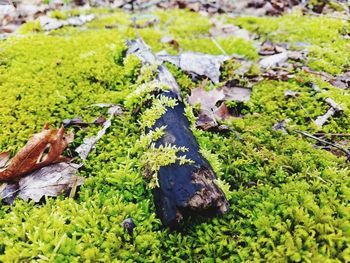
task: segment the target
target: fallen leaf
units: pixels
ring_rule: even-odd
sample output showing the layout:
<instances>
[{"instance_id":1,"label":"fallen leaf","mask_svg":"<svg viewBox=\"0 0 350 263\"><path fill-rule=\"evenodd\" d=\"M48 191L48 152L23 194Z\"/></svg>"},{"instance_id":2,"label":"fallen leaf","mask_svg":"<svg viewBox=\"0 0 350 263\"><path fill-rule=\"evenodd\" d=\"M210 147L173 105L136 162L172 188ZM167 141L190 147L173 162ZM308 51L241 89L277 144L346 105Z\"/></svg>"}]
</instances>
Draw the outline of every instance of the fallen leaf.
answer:
<instances>
[{"instance_id":1,"label":"fallen leaf","mask_svg":"<svg viewBox=\"0 0 350 263\"><path fill-rule=\"evenodd\" d=\"M91 21L95 18L95 14L91 14L87 15L82 15L74 17L71 17L66 20L60 20L46 16L40 16L39 21L40 25L43 30L48 31L54 30L60 28L64 26L80 26L86 23Z\"/></svg>"},{"instance_id":2,"label":"fallen leaf","mask_svg":"<svg viewBox=\"0 0 350 263\"><path fill-rule=\"evenodd\" d=\"M287 51L284 51L284 52L277 54L265 57L259 61L259 65L264 68L272 68L277 66L287 61L288 59L288 55Z\"/></svg>"},{"instance_id":3,"label":"fallen leaf","mask_svg":"<svg viewBox=\"0 0 350 263\"><path fill-rule=\"evenodd\" d=\"M0 169L0 181L14 181L27 174L50 164L60 162L66 159L61 154L72 140L72 134L66 135L63 126L59 129L49 129L48 125L45 125L43 131L32 136L24 147L7 163L6 167Z\"/></svg>"},{"instance_id":4,"label":"fallen leaf","mask_svg":"<svg viewBox=\"0 0 350 263\"><path fill-rule=\"evenodd\" d=\"M233 116L230 114L228 109L226 105L224 104L226 103L222 103L214 112L215 117L219 118L219 120L225 120L231 117Z\"/></svg>"},{"instance_id":5,"label":"fallen leaf","mask_svg":"<svg viewBox=\"0 0 350 263\"><path fill-rule=\"evenodd\" d=\"M67 25L74 26L81 26L86 23L89 22L90 22L95 19L95 15L93 14L90 14L86 15L82 15L74 17L71 17L66 20Z\"/></svg>"},{"instance_id":6,"label":"fallen leaf","mask_svg":"<svg viewBox=\"0 0 350 263\"><path fill-rule=\"evenodd\" d=\"M279 80L286 81L295 77L295 75L288 70L277 68L279 69L272 69L266 70L266 71L262 73L262 77L266 79L273 80Z\"/></svg>"},{"instance_id":7,"label":"fallen leaf","mask_svg":"<svg viewBox=\"0 0 350 263\"><path fill-rule=\"evenodd\" d=\"M226 86L224 87L223 88L223 92L225 96L225 100L232 100L240 102L246 102L250 100L250 95L251 97L252 90L248 88L236 87L232 87Z\"/></svg>"},{"instance_id":8,"label":"fallen leaf","mask_svg":"<svg viewBox=\"0 0 350 263\"><path fill-rule=\"evenodd\" d=\"M212 114L211 116L206 115L208 114L199 114L196 121L196 126L202 128L204 130L208 130L212 128L217 127L218 125L217 121L213 118Z\"/></svg>"},{"instance_id":9,"label":"fallen leaf","mask_svg":"<svg viewBox=\"0 0 350 263\"><path fill-rule=\"evenodd\" d=\"M7 203L12 203L17 196L26 201L30 199L38 203L44 196L56 197L69 190L74 185L78 186L83 184L85 179L82 177L75 175L78 169L82 166L78 164L57 163L42 168L19 180L19 183L5 183L1 189L0 187L0 198Z\"/></svg>"},{"instance_id":10,"label":"fallen leaf","mask_svg":"<svg viewBox=\"0 0 350 263\"><path fill-rule=\"evenodd\" d=\"M229 87L225 87L221 89L214 89L207 91L202 87L191 90L191 94L188 98L188 102L191 106L195 106L200 103L200 110L197 119L196 123L197 127L201 127L202 129L207 130L218 126L217 120L225 120L229 118L234 116L229 111L227 107L224 102L221 102L220 107L217 106L218 102L223 101L231 101L233 100L241 102L245 102L250 99L251 89L235 87L231 88Z\"/></svg>"},{"instance_id":11,"label":"fallen leaf","mask_svg":"<svg viewBox=\"0 0 350 263\"><path fill-rule=\"evenodd\" d=\"M11 24L9 25L1 26L0 29L0 33L7 33L7 34L15 32L20 26L20 25Z\"/></svg>"},{"instance_id":12,"label":"fallen leaf","mask_svg":"<svg viewBox=\"0 0 350 263\"><path fill-rule=\"evenodd\" d=\"M82 185L84 181L84 178L75 175L78 168L82 165L75 164L59 163L48 166L36 171L32 174L23 178L19 181L19 196L24 200L33 200L38 203L43 196L57 196L61 194L70 188L74 184Z\"/></svg>"},{"instance_id":13,"label":"fallen leaf","mask_svg":"<svg viewBox=\"0 0 350 263\"><path fill-rule=\"evenodd\" d=\"M19 189L18 183L4 183L0 185L0 199L4 202L10 204L12 204L18 194Z\"/></svg>"},{"instance_id":14,"label":"fallen leaf","mask_svg":"<svg viewBox=\"0 0 350 263\"><path fill-rule=\"evenodd\" d=\"M250 40L253 38L251 34L248 30L244 29L232 24L223 24L219 21L217 20L213 20L214 26L210 29L209 33L214 37L226 38L230 37L234 37L241 38L246 40Z\"/></svg>"},{"instance_id":15,"label":"fallen leaf","mask_svg":"<svg viewBox=\"0 0 350 263\"><path fill-rule=\"evenodd\" d=\"M350 87L350 71L346 71L343 75L336 76L334 80L330 80L330 84L331 84L336 87L342 89L349 89Z\"/></svg>"},{"instance_id":16,"label":"fallen leaf","mask_svg":"<svg viewBox=\"0 0 350 263\"><path fill-rule=\"evenodd\" d=\"M224 13L228 13L233 10L234 5L234 1L225 1L227 0L221 1L193 1L173 0L169 0L165 1L152 1L155 2L157 7L163 9L168 10L171 8L186 9L195 12L205 12L211 14Z\"/></svg>"},{"instance_id":17,"label":"fallen leaf","mask_svg":"<svg viewBox=\"0 0 350 263\"><path fill-rule=\"evenodd\" d=\"M158 59L164 62L164 61L169 62L179 67L186 72L190 73L194 73L200 76L205 76L212 80L212 82L216 84L219 83L220 76L221 74L220 69L223 62L229 59L229 56L221 55L213 55L191 52L187 52L181 54L177 56L165 54L157 54Z\"/></svg>"},{"instance_id":18,"label":"fallen leaf","mask_svg":"<svg viewBox=\"0 0 350 263\"><path fill-rule=\"evenodd\" d=\"M284 48L275 44L270 41L267 40L262 43L260 48L259 55L265 56L269 56L281 53L282 53L286 50Z\"/></svg>"},{"instance_id":19,"label":"fallen leaf","mask_svg":"<svg viewBox=\"0 0 350 263\"><path fill-rule=\"evenodd\" d=\"M191 91L191 96L188 97L188 101L191 106L195 106L196 104L200 103L201 107L202 110L206 111L210 111L217 108L216 105L217 102L224 99L225 95L223 91L218 89L214 89L207 91L203 88L196 88Z\"/></svg>"},{"instance_id":20,"label":"fallen leaf","mask_svg":"<svg viewBox=\"0 0 350 263\"><path fill-rule=\"evenodd\" d=\"M285 12L292 9L295 6L302 4L305 1L301 0L251 0L247 2L247 7L253 8L260 9L264 12L264 15L278 16L283 14Z\"/></svg>"},{"instance_id":21,"label":"fallen leaf","mask_svg":"<svg viewBox=\"0 0 350 263\"><path fill-rule=\"evenodd\" d=\"M326 81L332 85L337 88L343 89L347 89L350 88L350 71L345 72L344 75L337 76L333 76L327 73L323 72L318 72L311 69L307 67L302 67L302 68L305 72L319 76L320 76L323 81Z\"/></svg>"},{"instance_id":22,"label":"fallen leaf","mask_svg":"<svg viewBox=\"0 0 350 263\"><path fill-rule=\"evenodd\" d=\"M39 20L40 26L43 30L48 31L54 30L62 27L66 24L61 21L53 18L52 18L45 16L43 16L39 18Z\"/></svg>"}]
</instances>

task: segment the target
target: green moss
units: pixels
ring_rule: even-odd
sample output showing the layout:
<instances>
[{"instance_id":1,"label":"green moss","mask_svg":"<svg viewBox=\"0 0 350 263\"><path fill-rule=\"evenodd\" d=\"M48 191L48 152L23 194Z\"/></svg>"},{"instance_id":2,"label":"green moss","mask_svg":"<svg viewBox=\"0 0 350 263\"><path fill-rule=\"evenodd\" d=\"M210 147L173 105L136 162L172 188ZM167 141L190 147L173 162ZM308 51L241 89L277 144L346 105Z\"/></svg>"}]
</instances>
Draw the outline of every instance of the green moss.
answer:
<instances>
[{"instance_id":1,"label":"green moss","mask_svg":"<svg viewBox=\"0 0 350 263\"><path fill-rule=\"evenodd\" d=\"M104 28L109 26L112 27L121 28L130 24L131 24L130 15L124 12L118 11L115 12L111 14L105 14L101 15L96 19L86 24L86 26L93 28Z\"/></svg>"},{"instance_id":2,"label":"green moss","mask_svg":"<svg viewBox=\"0 0 350 263\"><path fill-rule=\"evenodd\" d=\"M190 12L182 10L171 10L166 12L160 11L154 13L159 17L159 18L164 30L169 34L180 37L187 37L190 35L196 35L208 33L211 26L208 17L206 17L194 12Z\"/></svg>"},{"instance_id":3,"label":"green moss","mask_svg":"<svg viewBox=\"0 0 350 263\"><path fill-rule=\"evenodd\" d=\"M227 38L223 39L217 39L218 43L227 54L235 54L242 55L250 59L257 59L258 57L257 51L251 42L240 38ZM180 46L185 50L206 53L220 55L222 55L222 52L215 44L210 38L192 38L186 37L188 38L178 39Z\"/></svg>"},{"instance_id":4,"label":"green moss","mask_svg":"<svg viewBox=\"0 0 350 263\"><path fill-rule=\"evenodd\" d=\"M49 12L49 17L53 18L60 19L64 20L68 18L68 16L66 12L62 12L58 10L53 10L50 14Z\"/></svg>"},{"instance_id":5,"label":"green moss","mask_svg":"<svg viewBox=\"0 0 350 263\"><path fill-rule=\"evenodd\" d=\"M349 42L341 37L345 30L349 30L349 24L342 19L330 18L326 16L314 17L304 16L297 12L292 14L276 18L268 17L259 18L257 17L243 17L227 20L233 23L261 35L263 39L270 39L277 42L293 43L298 46L298 43L306 44L310 52L309 57L309 66L314 69L327 72L333 74L339 74L349 67L350 56L348 52L343 52L350 48Z\"/></svg>"},{"instance_id":6,"label":"green moss","mask_svg":"<svg viewBox=\"0 0 350 263\"><path fill-rule=\"evenodd\" d=\"M271 81L267 81L258 84L254 87L254 91L251 99L248 104L249 106L249 111L270 116L273 121L289 119L294 124L308 127L312 126L311 121L324 113L328 108L320 101L316 99L310 88L293 83ZM285 92L289 90L298 92L301 94L296 97L286 97Z\"/></svg>"},{"instance_id":7,"label":"green moss","mask_svg":"<svg viewBox=\"0 0 350 263\"><path fill-rule=\"evenodd\" d=\"M47 122L56 126L64 119L77 116L93 118L85 107L90 104L101 102L118 102L120 94L125 94L129 92L123 88L129 78L124 79L124 67L114 64L113 55L121 56L125 48L124 43L118 34L111 34L107 31L101 31L98 35L93 32L85 32L74 37L74 39L62 37L38 35L17 39L13 38L1 44L3 51L0 56L1 64L0 70L1 74L0 80L1 98L4 102L0 107L2 117L0 121L1 128L0 149L11 147L16 150L28 139L29 135L38 130Z\"/></svg>"},{"instance_id":8,"label":"green moss","mask_svg":"<svg viewBox=\"0 0 350 263\"><path fill-rule=\"evenodd\" d=\"M37 21L34 21L26 23L19 28L17 32L20 34L25 34L38 32L42 31L39 20L35 20Z\"/></svg>"},{"instance_id":9,"label":"green moss","mask_svg":"<svg viewBox=\"0 0 350 263\"><path fill-rule=\"evenodd\" d=\"M163 229L155 215L152 193L144 179L141 160L146 156L141 148L152 139L145 138L138 122L140 117L132 114L132 108L143 103L135 97L131 99L129 94L154 76L154 67L143 70L140 77L140 61L133 56L125 58L125 39L137 36L126 14L104 10L97 20L87 24L87 30L69 27L53 31L48 36L40 32L11 38L0 43L0 150L10 149L14 152L24 145L30 135L40 130L46 121L57 127L63 119L80 116L88 122L101 115L107 115L106 110L86 107L98 102L124 103L127 107L125 114L114 119L109 130L98 143L79 173L87 179L76 200L62 196L56 199L48 198L40 205L17 200L14 206L0 205L0 262L21 261L80 262L84 261L171 262L249 262L253 261L290 262L346 262L350 260L350 174L345 157L338 157L329 152L312 146L315 142L302 137L293 131L300 129L311 133L316 130L311 120L325 113L330 107L324 103L324 97L331 97L345 109L343 115L331 119L321 131L332 133L349 133L349 92L332 87L315 76L297 72L295 79L288 82L264 81L254 87L251 100L241 107L244 118L229 119L224 123L244 137L244 144L230 133L224 134L193 129L202 150L221 180L227 183L223 186L232 208L226 215L209 219L197 218L185 224L183 233L176 233ZM347 43L339 38L345 23L338 20L318 17L314 18L294 14L278 18L237 18L230 21L277 41L288 42L306 41L312 44L310 50L310 66L316 69L324 69L334 74L342 71L348 62L346 51ZM184 50L217 53L217 49L205 35L210 27L209 18L185 11L156 12L161 23L138 31L155 50L170 48L158 41L162 36L171 35L179 42ZM237 52L253 60L257 59L253 43L237 39L217 40L227 53ZM185 98L197 84L192 82L189 76L169 63L169 68L178 80ZM84 136L97 133L98 127L90 127L77 133L72 149L81 143ZM132 238L121 226L122 221L131 216L137 224ZM272 129L277 120L291 119L287 126L289 135ZM313 81L324 91L318 95L305 84ZM285 90L299 91L300 97L286 99ZM227 65L225 78L229 78L236 65ZM34 30L33 23L22 26L26 34ZM186 112L193 126L194 118L191 108L187 106ZM117 28L110 30L104 29L104 24L118 24Z\"/></svg>"}]
</instances>

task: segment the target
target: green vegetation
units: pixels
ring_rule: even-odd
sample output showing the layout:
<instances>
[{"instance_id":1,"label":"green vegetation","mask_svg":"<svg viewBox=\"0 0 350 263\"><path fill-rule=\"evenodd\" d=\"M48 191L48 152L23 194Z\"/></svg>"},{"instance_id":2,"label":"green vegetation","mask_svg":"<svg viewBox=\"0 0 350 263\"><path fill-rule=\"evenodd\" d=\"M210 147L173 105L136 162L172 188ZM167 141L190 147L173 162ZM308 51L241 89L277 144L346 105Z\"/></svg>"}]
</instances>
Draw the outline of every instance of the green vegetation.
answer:
<instances>
[{"instance_id":1,"label":"green vegetation","mask_svg":"<svg viewBox=\"0 0 350 263\"><path fill-rule=\"evenodd\" d=\"M344 33L350 31L350 27L349 23L341 19L322 17L313 17L303 16L297 12L293 14L275 18L270 18L245 17L234 19L228 19L228 21L254 32L261 34L263 38L281 42L289 43L297 46L304 45L309 46L310 57L309 66L316 70L328 72L332 74L341 74L345 69L349 69L350 54L344 50L349 50L350 46L349 41L343 38Z\"/></svg>"},{"instance_id":2,"label":"green vegetation","mask_svg":"<svg viewBox=\"0 0 350 263\"><path fill-rule=\"evenodd\" d=\"M280 262L343 262L350 261L350 173L345 157L339 157L327 151L313 147L314 142L297 135L296 128L312 133L317 130L310 120L325 113L329 107L322 100L329 96L344 107L344 115L334 118L324 126L323 131L330 133L350 133L350 104L349 91L336 89L315 76L300 72L294 79L286 82L265 80L254 87L251 100L242 107L244 118L228 120L224 123L238 132L245 139L244 144L230 133L224 134L193 129L204 155L211 162L228 197L231 208L227 215L210 219L198 218L184 224L184 232L178 233L163 229L156 218L151 191L147 186L142 170L143 147L155 137L145 139L140 125L146 125L140 117L132 114L132 108L142 102L131 96L140 85L147 82L154 75L151 67L140 72L140 62L133 56L125 58L125 39L137 36L129 16L119 11L115 13L105 10L99 18L87 24L87 29L67 27L43 35L37 22L27 24L22 27L23 35L0 42L0 151L9 149L14 153L23 146L31 134L40 131L45 122L58 126L62 120L79 116L88 121L106 113L104 109L87 107L92 104L104 102L125 104L127 110L123 116L116 117L106 135L99 142L79 173L88 179L81 188L77 199L63 197L46 199L41 205L19 200L11 207L0 203L0 262L38 261L61 262L106 262L114 260L133 262L178 262L182 261L217 262L265 261ZM349 43L340 37L350 27L344 21L333 19L292 14L279 18L226 18L228 22L237 24L272 40L291 43L302 42L310 43L309 66L316 70L339 74L349 67ZM177 52L172 46L158 41L164 36L173 36L183 49L218 54L219 50L206 35L210 27L209 18L183 11L157 12L160 22L152 27L138 29L139 33L155 51L165 49L173 53ZM236 52L256 61L258 57L254 43L237 38L219 41L226 53ZM197 84L192 82L190 77L174 66L169 66L180 85L184 96ZM72 148L78 146L86 135L96 133L98 128L92 127L78 132ZM131 216L136 224L133 237L129 236L120 223ZM288 128L290 135L271 128L275 123L289 118ZM296 98L284 98L285 90L299 91L301 95ZM322 90L323 94L316 94L309 86L310 81L316 82ZM186 112L193 124L193 115L189 106ZM117 26L106 30L105 24ZM230 78L225 71L222 77Z\"/></svg>"}]
</instances>

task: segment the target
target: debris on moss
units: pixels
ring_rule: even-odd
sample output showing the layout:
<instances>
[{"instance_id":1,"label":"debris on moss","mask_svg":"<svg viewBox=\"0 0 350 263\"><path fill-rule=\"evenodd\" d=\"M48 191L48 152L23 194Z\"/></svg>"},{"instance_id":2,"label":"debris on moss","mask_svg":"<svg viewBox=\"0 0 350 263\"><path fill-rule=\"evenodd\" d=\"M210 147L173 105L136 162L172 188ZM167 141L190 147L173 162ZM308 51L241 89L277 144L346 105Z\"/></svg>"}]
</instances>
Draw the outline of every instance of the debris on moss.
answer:
<instances>
[{"instance_id":1,"label":"debris on moss","mask_svg":"<svg viewBox=\"0 0 350 263\"><path fill-rule=\"evenodd\" d=\"M114 119L108 133L103 136L89 156L79 175L87 178L76 199L60 197L56 199L48 198L39 206L18 199L13 207L0 203L0 262L41 260L62 262L95 261L147 261L151 262L192 261L212 262L269 261L311 262L350 261L350 213L349 209L350 175L345 156L338 156L296 133L297 130L330 134L350 134L349 111L350 107L349 90L338 89L319 77L300 70L290 80L265 80L253 86L251 100L241 106L242 118L229 118L223 122L242 136L244 143L231 135L192 128L201 149L225 185L221 186L228 197L231 209L228 214L207 221L198 219L198 224L188 224L182 233L173 233L161 228L155 213L151 192L143 178L140 160L146 156L140 148L140 139L143 133L138 122L139 117L129 110L123 116ZM93 11L98 17L83 29L67 27L43 34L36 21L23 25L20 35L11 37L1 42L0 67L0 152L9 148L13 154L24 145L29 135L40 130L46 121L58 126L62 120L79 116L88 121L106 113L104 109L87 107L95 103L125 103L128 96L147 80L138 83L141 62L133 56L125 57L125 40L140 35L155 52L165 50L173 54L183 51L194 51L213 54L222 54L208 35L211 25L208 17L186 11L155 11L152 15L159 17L159 23L135 30L130 14L111 10ZM216 39L227 54L238 53L253 63L253 73L258 75L256 42L266 40L287 44L293 49L307 48L309 52L307 64L314 70L338 75L349 69L349 42L343 38L345 32L349 32L349 23L342 20L326 17L311 17L297 12L275 18L236 17L220 16L227 23L233 23L261 37L251 41L238 38ZM325 96L331 98L343 107L345 113L331 119L319 130L311 121L327 111L328 107L324 100ZM179 83L184 98L199 85L191 76L172 65L167 64ZM77 131L76 148L86 135L95 135L97 126ZM131 217L136 224L131 237L122 226L123 219ZM179 43L180 51L159 40L164 36L170 36ZM273 128L276 122L289 120L285 132ZM228 65L222 80L228 80L236 65ZM299 92L301 96L288 98L283 94L288 90ZM309 83L316 83L323 92L316 95ZM191 124L195 122L191 106L187 106L186 115L191 117ZM139 102L136 96L129 106ZM153 76L150 68L145 76ZM346 138L342 143L349 146ZM208 84L210 89L217 85Z\"/></svg>"}]
</instances>

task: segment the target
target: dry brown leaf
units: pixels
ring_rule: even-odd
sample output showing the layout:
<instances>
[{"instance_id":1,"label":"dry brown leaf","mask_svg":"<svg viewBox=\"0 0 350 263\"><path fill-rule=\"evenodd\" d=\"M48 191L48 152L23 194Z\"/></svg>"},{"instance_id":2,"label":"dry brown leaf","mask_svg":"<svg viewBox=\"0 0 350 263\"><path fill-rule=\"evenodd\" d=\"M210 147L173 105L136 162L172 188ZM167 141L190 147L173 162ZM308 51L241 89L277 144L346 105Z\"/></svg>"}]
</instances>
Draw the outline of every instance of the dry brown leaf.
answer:
<instances>
[{"instance_id":1,"label":"dry brown leaf","mask_svg":"<svg viewBox=\"0 0 350 263\"><path fill-rule=\"evenodd\" d=\"M214 113L215 115L215 117L219 118L221 120L225 120L231 117L232 117L232 116L229 111L225 103L223 103L220 105L221 106L217 108Z\"/></svg>"},{"instance_id":2,"label":"dry brown leaf","mask_svg":"<svg viewBox=\"0 0 350 263\"><path fill-rule=\"evenodd\" d=\"M27 143L7 164L3 169L0 169L0 181L4 182L15 181L27 174L50 164L61 162L68 159L65 157L61 156L62 153L73 138L72 134L65 135L65 131L63 126L59 129L49 129L48 125L45 125L43 131L32 136Z\"/></svg>"}]
</instances>

